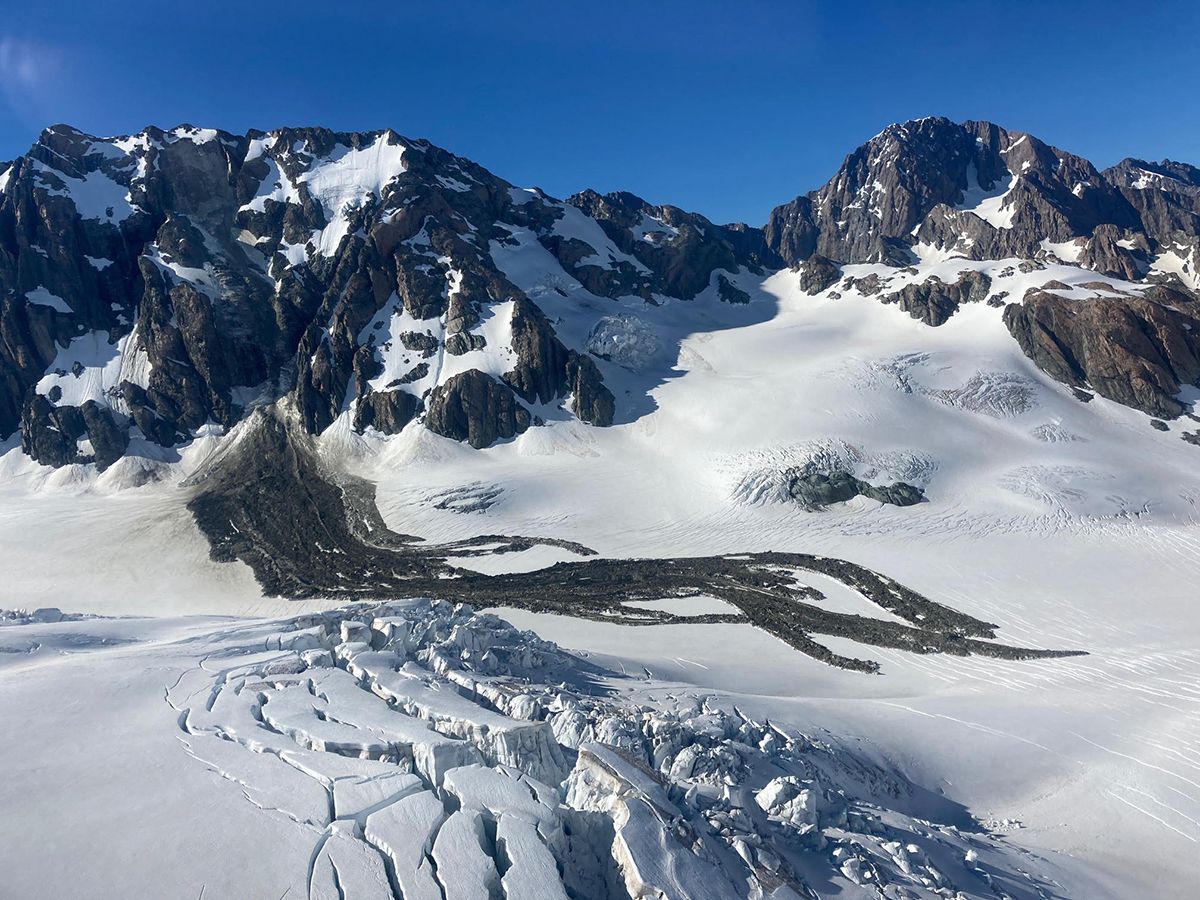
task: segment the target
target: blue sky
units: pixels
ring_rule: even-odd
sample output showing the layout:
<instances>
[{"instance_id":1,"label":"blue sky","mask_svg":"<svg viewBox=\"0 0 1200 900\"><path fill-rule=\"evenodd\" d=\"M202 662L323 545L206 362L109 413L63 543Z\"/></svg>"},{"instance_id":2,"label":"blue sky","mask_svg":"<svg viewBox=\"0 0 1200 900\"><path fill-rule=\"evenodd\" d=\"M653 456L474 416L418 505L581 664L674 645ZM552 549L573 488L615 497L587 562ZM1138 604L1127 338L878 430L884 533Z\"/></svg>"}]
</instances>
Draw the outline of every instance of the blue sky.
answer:
<instances>
[{"instance_id":1,"label":"blue sky","mask_svg":"<svg viewBox=\"0 0 1200 900\"><path fill-rule=\"evenodd\" d=\"M903 3L517 2L377 3L294 0L288 3L48 0L9 0L0 19L0 160L23 153L44 125L63 121L102 135L185 122L234 130L317 123L343 131L389 127L469 156L503 177L562 196L586 187L627 190L704 213L714 220L762 223L772 207L825 182L850 150L893 121L933 114L998 121L1108 165L1127 155L1200 161L1200 69L1193 54L1200 32L1200 3Z\"/></svg>"}]
</instances>

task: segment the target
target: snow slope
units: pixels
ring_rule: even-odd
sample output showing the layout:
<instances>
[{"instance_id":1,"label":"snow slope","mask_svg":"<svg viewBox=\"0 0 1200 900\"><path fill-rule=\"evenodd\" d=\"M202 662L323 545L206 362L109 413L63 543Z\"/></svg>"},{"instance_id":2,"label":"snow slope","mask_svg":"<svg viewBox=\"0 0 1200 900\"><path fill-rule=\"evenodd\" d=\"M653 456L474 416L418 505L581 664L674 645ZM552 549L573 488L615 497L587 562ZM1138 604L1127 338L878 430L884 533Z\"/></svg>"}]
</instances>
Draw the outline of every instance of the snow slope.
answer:
<instances>
[{"instance_id":1,"label":"snow slope","mask_svg":"<svg viewBox=\"0 0 1200 900\"><path fill-rule=\"evenodd\" d=\"M0 621L0 700L29 724L10 737L0 797L8 814L27 826L10 834L5 845L22 864L6 868L4 888L15 896L85 895L174 897L230 896L543 898L633 896L673 898L799 897L799 878L843 897L871 897L885 884L907 896L1051 896L1062 878L1092 886L1067 858L1026 853L977 827L958 805L912 784L858 746L747 714L726 697L598 668L497 619L444 603L410 601L283 619L60 619L53 612ZM58 779L45 781L44 749L51 747ZM156 834L156 852L145 855L146 834Z\"/></svg>"},{"instance_id":2,"label":"snow slope","mask_svg":"<svg viewBox=\"0 0 1200 900\"><path fill-rule=\"evenodd\" d=\"M1187 419L1157 432L1143 415L1099 398L1085 404L1026 361L991 305L967 305L937 329L840 284L814 297L801 293L795 273L726 275L753 298L745 307L719 302L715 285L693 302L614 300L592 296L563 272L534 240L492 250L504 272L541 305L566 341L620 347L597 362L618 400L618 424L601 430L539 408L546 425L484 451L474 451L413 425L391 439L334 427L322 440L329 457L378 483L378 503L391 528L435 540L499 533L540 534L582 542L610 556L661 556L773 550L827 553L870 566L940 601L998 624L1001 640L1089 651L1088 657L1020 663L872 650L884 671L875 677L823 667L748 626L695 624L637 629L507 611L509 619L613 669L650 679L621 684L622 694L650 705L679 692L712 694L754 717L825 735L988 821L1008 845L1051 860L1058 896L1192 895L1200 815L1200 638L1192 587L1200 576L1198 449L1179 439ZM277 615L300 608L260 599L245 567L214 565L176 496L194 448L147 486L110 494L111 478L75 466L53 473L5 454L0 533L8 584L4 605L129 614ZM175 718L160 709L163 685L122 673L124 650L64 656L31 625L7 629L44 647L0 681L29 731L0 753L22 794L21 820L60 829L62 789L37 762L54 726L39 710L80 681L79 708L94 710L88 727L105 737L92 756L76 746L62 766L122 766L130 742L152 745L151 781L172 797L211 797L208 834L247 828L235 844L265 885L280 885L311 852L314 833L277 814L254 816L238 789L220 801L193 770L169 789ZM928 502L902 509L858 499L815 514L785 500L785 472L837 468L874 483L902 480L922 486ZM848 266L844 275L881 274L893 285L980 268L1011 298L1053 279L1070 286L1097 281L1095 273L1063 265L1023 273L1014 264L948 260L906 270ZM204 632L197 655L244 635L256 643L260 625L173 620L128 625L143 644ZM167 822L169 805L149 804L112 838L133 853L133 829ZM565 551L541 548L486 564L533 568L569 556ZM203 882L213 871L180 849L167 863ZM190 665L174 643L146 667ZM467 848L477 825L463 816L447 834ZM855 611L862 598L830 590L834 608ZM109 712L104 678L125 686ZM91 871L117 876L96 850ZM329 824L331 847L342 847L343 833ZM1075 287L1079 303L1095 292Z\"/></svg>"}]
</instances>

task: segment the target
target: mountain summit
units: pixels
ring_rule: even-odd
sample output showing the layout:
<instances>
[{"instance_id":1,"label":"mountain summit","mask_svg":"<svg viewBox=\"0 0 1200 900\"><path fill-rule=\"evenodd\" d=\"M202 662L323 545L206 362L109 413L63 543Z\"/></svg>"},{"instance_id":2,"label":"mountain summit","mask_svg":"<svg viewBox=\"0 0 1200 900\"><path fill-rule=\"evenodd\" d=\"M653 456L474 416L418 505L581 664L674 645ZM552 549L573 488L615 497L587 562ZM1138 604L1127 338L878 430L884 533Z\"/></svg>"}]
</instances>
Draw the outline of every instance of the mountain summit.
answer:
<instances>
[{"instance_id":1,"label":"mountain summit","mask_svg":"<svg viewBox=\"0 0 1200 900\"><path fill-rule=\"evenodd\" d=\"M1036 257L1050 245L1071 245L1063 253L1072 261L1114 277L1137 278L1149 272L1156 257L1170 253L1187 262L1189 287L1198 286L1196 228L1200 207L1194 167L1166 162L1159 167L1129 159L1102 173L1086 160L1048 145L1029 134L1007 130L987 122L954 123L944 118L928 118L891 126L849 155L836 175L825 186L774 210L766 227L768 242L790 264L798 264L815 252L841 263L884 262L901 266L932 255L951 254L977 260Z\"/></svg>"},{"instance_id":2,"label":"mountain summit","mask_svg":"<svg viewBox=\"0 0 1200 900\"><path fill-rule=\"evenodd\" d=\"M23 451L44 465L91 463L102 470L129 453L159 457L203 434L231 428L253 407L285 398L310 434L335 426L390 435L417 421L438 434L482 448L563 414L600 427L637 412L610 384L631 368L668 365L627 307L676 303L680 322L696 299L741 306L752 299L748 282L790 265L813 294L853 283L936 327L965 302L1008 303L1003 320L1028 357L1055 379L1165 418L1182 414L1181 387L1200 380L1196 291L1200 284L1200 177L1191 165L1127 160L1103 173L1079 157L989 123L928 118L889 127L849 155L829 183L774 210L765 228L717 224L672 206L655 206L629 193L582 192L564 201L512 185L469 160L393 132L337 133L315 127L238 135L187 126L104 140L58 125L0 174L0 438L19 430ZM956 259L1035 267L1054 261L1111 279L1095 302L1080 305L1049 283L1008 298L978 266L948 281L929 268ZM890 290L890 270L915 274ZM846 267L883 266L855 277Z\"/></svg>"}]
</instances>

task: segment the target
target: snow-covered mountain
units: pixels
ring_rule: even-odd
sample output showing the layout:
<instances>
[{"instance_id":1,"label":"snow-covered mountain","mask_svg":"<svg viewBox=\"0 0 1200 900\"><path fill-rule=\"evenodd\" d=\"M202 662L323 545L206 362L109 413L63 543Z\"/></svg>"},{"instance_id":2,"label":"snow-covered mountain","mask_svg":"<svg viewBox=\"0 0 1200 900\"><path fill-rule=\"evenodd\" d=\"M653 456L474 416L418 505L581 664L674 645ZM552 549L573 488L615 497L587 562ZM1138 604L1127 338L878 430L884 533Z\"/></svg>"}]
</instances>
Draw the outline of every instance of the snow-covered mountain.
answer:
<instances>
[{"instance_id":1,"label":"snow-covered mountain","mask_svg":"<svg viewBox=\"0 0 1200 900\"><path fill-rule=\"evenodd\" d=\"M566 397L572 414L596 426L612 424L615 400L585 346L565 346L537 303L511 278L535 265L542 291L581 287L598 296L692 297L713 285L734 300L743 300L721 272L774 259L757 231L715 226L702 218L623 196L581 195L568 203L514 187L467 160L392 133L338 134L316 129L233 135L187 127L101 141L61 126L45 132L36 146L4 171L0 279L4 296L2 436L20 428L24 452L51 466L88 460L105 469L128 451L184 444L205 427L231 427L252 405L291 395L309 432L321 433L344 415L356 431L398 432L418 415L432 431L481 447L517 434Z\"/></svg>"},{"instance_id":2,"label":"snow-covered mountain","mask_svg":"<svg viewBox=\"0 0 1200 900\"><path fill-rule=\"evenodd\" d=\"M859 286L936 327L969 302L1007 304L1005 322L1028 356L1053 378L1166 418L1183 412L1177 393L1200 378L1194 294L1200 250L1200 188L1190 166L1126 162L1102 174L1084 160L993 125L928 119L890 127L852 154L828 185L775 210L765 229L716 225L699 216L623 194L582 193L563 201L513 186L469 161L391 132L339 134L312 128L240 135L187 127L104 140L56 126L0 175L0 373L0 437L20 431L23 451L47 466L92 462L102 471L126 454L162 458L206 430L231 428L252 406L289 396L310 434L334 426L392 434L417 420L434 432L484 448L566 408L583 421L602 427L638 414L611 393L612 368L630 354L665 371L673 359L643 360L652 337L631 317L611 316L567 324L544 310L549 297L636 298L646 307L710 296L731 304L748 303L752 295L739 281L792 265L813 293L839 282L844 265L885 263L895 268ZM1091 302L1080 304L1050 277L1017 295L976 265L964 281L931 277L928 265L961 258L1027 268L1058 262L1094 272ZM685 326L689 311L680 305L672 317Z\"/></svg>"},{"instance_id":3,"label":"snow-covered mountain","mask_svg":"<svg viewBox=\"0 0 1200 900\"><path fill-rule=\"evenodd\" d=\"M828 184L776 209L763 228L724 224L624 193L547 197L427 143L393 134L290 129L240 136L190 126L101 139L58 125L0 173L0 545L9 586L0 619L0 703L27 724L0 754L8 778L0 803L20 823L14 890L128 895L170 882L169 896L788 897L1025 897L1190 896L1199 819L1200 669L1192 587L1200 576L1200 330L1200 175L1187 164L1128 160L1108 170L997 125L928 119L892 126L850 155ZM160 860L139 869L112 863L183 821L193 822ZM46 746L60 748L64 777L41 764ZM47 846L79 862L52 867Z\"/></svg>"}]
</instances>

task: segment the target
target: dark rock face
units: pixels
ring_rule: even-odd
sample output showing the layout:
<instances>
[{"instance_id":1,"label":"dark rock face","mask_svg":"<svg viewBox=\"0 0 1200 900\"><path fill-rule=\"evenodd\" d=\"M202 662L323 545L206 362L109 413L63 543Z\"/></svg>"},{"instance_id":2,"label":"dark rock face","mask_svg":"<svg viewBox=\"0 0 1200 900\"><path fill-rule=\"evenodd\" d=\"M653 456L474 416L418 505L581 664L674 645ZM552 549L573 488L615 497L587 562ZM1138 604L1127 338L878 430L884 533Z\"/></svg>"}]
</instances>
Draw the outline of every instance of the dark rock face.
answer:
<instances>
[{"instance_id":1,"label":"dark rock face","mask_svg":"<svg viewBox=\"0 0 1200 900\"><path fill-rule=\"evenodd\" d=\"M94 463L99 471L103 471L124 454L129 442L128 430L118 426L110 410L89 399L80 406L55 406L45 397L36 394L24 408L22 422L22 446L24 451L38 462L56 467L74 464Z\"/></svg>"},{"instance_id":2,"label":"dark rock face","mask_svg":"<svg viewBox=\"0 0 1200 900\"><path fill-rule=\"evenodd\" d=\"M401 342L407 349L418 352L424 357L428 358L436 354L439 344L437 338L428 333L421 333L405 332L400 335Z\"/></svg>"},{"instance_id":3,"label":"dark rock face","mask_svg":"<svg viewBox=\"0 0 1200 900\"><path fill-rule=\"evenodd\" d=\"M975 260L1037 256L1043 239L1058 243L1089 236L1104 223L1121 230L1140 230L1139 213L1126 197L1086 160L1051 147L1026 134L1009 131L987 122L956 123L936 117L891 126L848 156L837 174L824 187L775 210L764 233L769 246L791 265L797 265L815 252L841 263L885 263L904 266L911 259L910 246L919 241ZM980 202L990 197L994 202L991 210Z\"/></svg>"},{"instance_id":4,"label":"dark rock face","mask_svg":"<svg viewBox=\"0 0 1200 900\"><path fill-rule=\"evenodd\" d=\"M421 401L413 395L402 391L369 392L361 400L356 409L354 424L355 429L360 432L371 426L385 434L394 434L399 432L416 417L421 408Z\"/></svg>"},{"instance_id":5,"label":"dark rock face","mask_svg":"<svg viewBox=\"0 0 1200 900\"><path fill-rule=\"evenodd\" d=\"M503 378L521 398L531 403L547 403L571 394L574 399L572 411L583 421L602 426L612 425L615 403L613 395L604 385L599 370L590 359L566 348L558 339L544 313L531 301L519 300L514 303L512 317L512 347L517 356L516 366Z\"/></svg>"},{"instance_id":6,"label":"dark rock face","mask_svg":"<svg viewBox=\"0 0 1200 900\"><path fill-rule=\"evenodd\" d=\"M567 385L572 396L572 410L580 420L600 426L612 425L615 412L615 400L611 392L603 383L601 375L595 363L589 357L571 352L568 357L566 371Z\"/></svg>"},{"instance_id":7,"label":"dark rock face","mask_svg":"<svg viewBox=\"0 0 1200 900\"><path fill-rule=\"evenodd\" d=\"M428 375L430 370L427 362L420 362L396 381L397 384L407 384L422 380Z\"/></svg>"},{"instance_id":8,"label":"dark rock face","mask_svg":"<svg viewBox=\"0 0 1200 900\"><path fill-rule=\"evenodd\" d=\"M480 334L461 331L448 336L444 345L447 353L454 355L463 355L471 351L484 349L487 345L484 336Z\"/></svg>"},{"instance_id":9,"label":"dark rock face","mask_svg":"<svg viewBox=\"0 0 1200 900\"><path fill-rule=\"evenodd\" d=\"M73 442L89 435L99 460L127 441L131 429L165 447L187 439L208 421L229 428L244 415L239 396L293 397L302 423L309 433L319 433L348 411L356 428L401 429L427 407L442 353L466 357L490 349L478 326L490 305L514 300L516 364L507 383L530 403L573 397L572 409L595 425L611 423L614 401L599 366L563 344L537 305L509 280L492 259L491 242L514 243L523 231L554 253L568 274L602 296L690 297L714 284L732 302L744 296L716 271L761 266L775 261L760 231L745 226L718 226L674 207L653 207L630 196L585 194L566 204L535 191L522 192L468 160L391 132L340 133L304 128L240 135L182 127L169 132L153 128L125 139L97 139L62 125L45 131L31 152L4 168L0 193L0 438L22 427L23 445L41 461L60 466L77 457ZM61 392L38 399L35 387L57 355L81 334L102 333L114 352L139 361L136 372L122 364L120 380L104 384L106 419L92 416L99 438L88 430L74 438L58 437ZM482 409L502 417L474 433L508 435L526 417L504 403ZM415 357L386 383L379 381L391 345L401 346ZM416 327L390 334L389 314L410 316ZM345 185L341 164L362 184L337 194ZM102 424L110 420L123 437L119 441Z\"/></svg>"},{"instance_id":10,"label":"dark rock face","mask_svg":"<svg viewBox=\"0 0 1200 900\"><path fill-rule=\"evenodd\" d=\"M906 284L900 291L882 297L884 303L896 303L913 317L933 326L944 324L963 303L982 302L989 293L991 282L987 275L974 271L963 271L956 282L946 284L934 275L923 282Z\"/></svg>"},{"instance_id":11,"label":"dark rock face","mask_svg":"<svg viewBox=\"0 0 1200 900\"><path fill-rule=\"evenodd\" d=\"M92 457L99 471L104 471L124 454L129 442L128 432L118 426L110 409L99 405L93 400L88 400L80 407L89 441L92 446Z\"/></svg>"},{"instance_id":12,"label":"dark rock face","mask_svg":"<svg viewBox=\"0 0 1200 900\"><path fill-rule=\"evenodd\" d=\"M839 267L827 258L814 253L800 265L799 270L801 288L806 294L814 295L822 292L837 282L841 275Z\"/></svg>"},{"instance_id":13,"label":"dark rock face","mask_svg":"<svg viewBox=\"0 0 1200 900\"><path fill-rule=\"evenodd\" d=\"M751 299L750 295L735 284L722 274L717 274L717 281L718 295L723 302L735 304L749 304Z\"/></svg>"},{"instance_id":14,"label":"dark rock face","mask_svg":"<svg viewBox=\"0 0 1200 900\"><path fill-rule=\"evenodd\" d=\"M556 337L548 319L536 305L526 300L519 300L514 303L511 320L512 348L518 359L514 368L505 376L505 380L522 399L534 403L547 403L565 394L566 388L565 379L568 350Z\"/></svg>"},{"instance_id":15,"label":"dark rock face","mask_svg":"<svg viewBox=\"0 0 1200 900\"><path fill-rule=\"evenodd\" d=\"M27 303L24 297L10 296L0 297L0 438L6 438L12 433L22 414L22 403L27 389L39 379L56 356L59 343L67 344L77 331L70 317L47 307Z\"/></svg>"},{"instance_id":16,"label":"dark rock face","mask_svg":"<svg viewBox=\"0 0 1200 900\"><path fill-rule=\"evenodd\" d=\"M788 489L790 496L806 508L812 510L819 510L835 503L845 502L861 495L878 502L898 506L909 506L925 501L925 496L921 488L902 482L897 482L891 485L876 486L855 477L847 472L839 470L828 474L817 472L795 475L789 480Z\"/></svg>"},{"instance_id":17,"label":"dark rock face","mask_svg":"<svg viewBox=\"0 0 1200 900\"><path fill-rule=\"evenodd\" d=\"M811 195L801 196L772 210L764 230L764 237L768 245L783 261L792 266L796 266L816 254L820 231L813 214L813 200Z\"/></svg>"},{"instance_id":18,"label":"dark rock face","mask_svg":"<svg viewBox=\"0 0 1200 900\"><path fill-rule=\"evenodd\" d=\"M1200 231L1200 169L1191 165L1166 160L1156 163L1133 159L1126 159L1102 173L1105 179L1116 187L1137 212L1145 233L1161 244L1177 234L1194 236Z\"/></svg>"},{"instance_id":19,"label":"dark rock face","mask_svg":"<svg viewBox=\"0 0 1200 900\"><path fill-rule=\"evenodd\" d=\"M1124 231L1112 225L1103 224L1096 227L1091 238L1081 249L1077 264L1108 276L1131 281L1139 280L1147 273L1152 255L1149 242L1145 235Z\"/></svg>"},{"instance_id":20,"label":"dark rock face","mask_svg":"<svg viewBox=\"0 0 1200 900\"><path fill-rule=\"evenodd\" d=\"M35 396L26 406L22 414L21 430L23 451L41 464L63 466L75 462L79 455L76 446L76 441L85 434L85 429L78 408L69 406L60 408L53 407L45 397Z\"/></svg>"},{"instance_id":21,"label":"dark rock face","mask_svg":"<svg viewBox=\"0 0 1200 900\"><path fill-rule=\"evenodd\" d=\"M527 409L521 406L512 388L477 370L471 370L454 376L434 390L430 397L426 423L430 431L458 441L464 441L477 449L489 446L498 440L510 438L526 430L531 425L531 417Z\"/></svg>"},{"instance_id":22,"label":"dark rock face","mask_svg":"<svg viewBox=\"0 0 1200 900\"><path fill-rule=\"evenodd\" d=\"M634 291L647 298L653 293L689 299L709 287L716 270L735 272L744 266L755 272L778 267L780 259L768 246L762 230L740 224L725 226L715 225L706 218L669 205L655 206L628 192L601 194L588 190L572 196L568 201L599 223L604 232L621 251L639 261L651 274L643 283L645 291ZM748 302L748 297L726 280L720 296L728 302Z\"/></svg>"},{"instance_id":23,"label":"dark rock face","mask_svg":"<svg viewBox=\"0 0 1200 900\"><path fill-rule=\"evenodd\" d=\"M158 415L145 389L128 381L121 383L121 394L130 416L138 428L146 438L164 447L172 446L179 440L173 425Z\"/></svg>"},{"instance_id":24,"label":"dark rock face","mask_svg":"<svg viewBox=\"0 0 1200 900\"><path fill-rule=\"evenodd\" d=\"M1004 322L1028 357L1052 378L1076 388L1089 387L1101 396L1167 420L1179 416L1186 408L1175 397L1182 385L1200 383L1200 305L1194 297L1172 288L1157 285L1138 295L1100 295L1083 303L1071 301L1049 291L1030 291L1021 302L1005 307Z\"/></svg>"}]
</instances>

